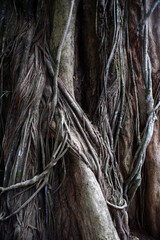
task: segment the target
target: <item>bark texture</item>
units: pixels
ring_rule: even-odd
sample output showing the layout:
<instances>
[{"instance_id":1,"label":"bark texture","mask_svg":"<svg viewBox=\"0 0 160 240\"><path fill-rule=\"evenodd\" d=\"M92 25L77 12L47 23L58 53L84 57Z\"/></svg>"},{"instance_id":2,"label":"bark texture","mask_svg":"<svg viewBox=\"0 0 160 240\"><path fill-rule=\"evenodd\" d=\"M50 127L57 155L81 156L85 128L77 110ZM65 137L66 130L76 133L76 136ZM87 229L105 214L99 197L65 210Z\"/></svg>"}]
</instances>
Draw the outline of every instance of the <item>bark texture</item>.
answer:
<instances>
[{"instance_id":1,"label":"bark texture","mask_svg":"<svg viewBox=\"0 0 160 240\"><path fill-rule=\"evenodd\" d=\"M47 1L39 0L11 1L3 0L0 4L0 44L1 48L0 59L1 80L0 85L0 151L2 176L0 180L0 203L1 207L0 220L0 233L3 239L58 239L92 239L121 240L134 239L130 232L129 228L138 228L140 232L145 229L154 237L160 238L159 214L160 210L160 190L159 186L160 172L160 128L159 123L160 89L159 79L160 75L160 35L158 27L160 8L159 1L95 0L61 0Z\"/></svg>"}]
</instances>

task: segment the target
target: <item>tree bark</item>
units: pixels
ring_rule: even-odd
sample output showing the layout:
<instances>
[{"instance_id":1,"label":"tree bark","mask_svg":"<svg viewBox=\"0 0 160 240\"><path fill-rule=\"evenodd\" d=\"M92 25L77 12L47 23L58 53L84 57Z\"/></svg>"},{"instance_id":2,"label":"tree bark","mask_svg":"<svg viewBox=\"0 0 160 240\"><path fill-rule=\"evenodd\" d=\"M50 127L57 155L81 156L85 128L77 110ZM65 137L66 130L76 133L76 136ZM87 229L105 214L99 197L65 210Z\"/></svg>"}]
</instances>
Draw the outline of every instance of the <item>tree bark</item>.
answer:
<instances>
[{"instance_id":1,"label":"tree bark","mask_svg":"<svg viewBox=\"0 0 160 240\"><path fill-rule=\"evenodd\" d=\"M129 228L138 228L141 232L144 228L154 237L160 237L158 214L160 210L159 167L159 135L159 109L160 105L159 76L160 57L158 23L160 7L158 1L150 1L88 0L61 0L47 1L39 0L11 1L3 0L0 4L0 42L1 50L0 68L1 72L0 93L0 152L1 160L0 167L3 174L0 180L0 203L1 207L0 220L0 233L3 239L102 239L125 240L132 238Z\"/></svg>"}]
</instances>

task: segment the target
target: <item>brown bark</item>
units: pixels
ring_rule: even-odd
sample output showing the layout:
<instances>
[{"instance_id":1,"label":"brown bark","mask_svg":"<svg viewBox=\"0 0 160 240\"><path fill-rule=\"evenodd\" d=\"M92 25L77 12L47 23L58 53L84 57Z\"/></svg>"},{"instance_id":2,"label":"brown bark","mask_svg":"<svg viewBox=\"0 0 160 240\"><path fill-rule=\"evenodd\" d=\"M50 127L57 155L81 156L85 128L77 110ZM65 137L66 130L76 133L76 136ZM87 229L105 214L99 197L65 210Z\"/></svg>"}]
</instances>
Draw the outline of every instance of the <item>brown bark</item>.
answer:
<instances>
[{"instance_id":1,"label":"brown bark","mask_svg":"<svg viewBox=\"0 0 160 240\"><path fill-rule=\"evenodd\" d=\"M5 0L0 5L1 9L0 14L1 75L1 97L6 89L13 92L0 99L1 128L0 133L1 138L0 147L4 177L1 198L2 213L0 215L2 239L120 239L125 240L129 238L128 215L129 211L131 226L145 228L155 237L160 237L160 227L158 219L160 211L159 164L160 145L159 106L159 94L160 38L158 30L159 11L160 6L157 5L151 16L146 15L154 1L91 1L73 1L58 0L46 2L42 0L36 1L10 1L6 9Z\"/></svg>"},{"instance_id":2,"label":"brown bark","mask_svg":"<svg viewBox=\"0 0 160 240\"><path fill-rule=\"evenodd\" d=\"M151 234L155 237L160 237L160 231L159 218L158 216L160 212L160 197L159 199L160 193L159 183L160 177L159 179L160 165L160 125L159 127L160 117L158 113L156 122L152 139L148 147L146 159L145 169L146 179L145 208L146 224ZM156 96L157 92L159 92L159 80L160 60L159 62L160 56L160 52L158 47L160 44L160 35L158 29L158 23L160 19L159 14L160 9L160 5L158 5L154 12L151 16L149 21L150 25L149 35L150 53L152 65L152 73L153 83L154 95ZM151 7L151 2L148 6Z\"/></svg>"}]
</instances>

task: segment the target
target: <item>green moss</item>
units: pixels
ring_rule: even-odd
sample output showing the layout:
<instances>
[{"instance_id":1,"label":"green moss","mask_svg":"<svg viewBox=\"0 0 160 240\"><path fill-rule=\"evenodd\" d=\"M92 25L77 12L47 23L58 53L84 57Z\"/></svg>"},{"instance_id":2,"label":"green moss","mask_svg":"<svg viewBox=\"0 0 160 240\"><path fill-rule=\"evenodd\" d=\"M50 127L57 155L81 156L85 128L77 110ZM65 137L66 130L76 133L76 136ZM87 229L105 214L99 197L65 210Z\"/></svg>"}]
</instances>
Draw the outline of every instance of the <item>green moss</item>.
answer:
<instances>
[{"instance_id":1,"label":"green moss","mask_svg":"<svg viewBox=\"0 0 160 240\"><path fill-rule=\"evenodd\" d=\"M20 169L17 171L17 181L20 181L21 180L22 172Z\"/></svg>"},{"instance_id":2,"label":"green moss","mask_svg":"<svg viewBox=\"0 0 160 240\"><path fill-rule=\"evenodd\" d=\"M160 191L157 191L156 196L157 203L158 202L160 202Z\"/></svg>"},{"instance_id":3,"label":"green moss","mask_svg":"<svg viewBox=\"0 0 160 240\"><path fill-rule=\"evenodd\" d=\"M68 89L71 93L73 96L73 79L74 69L75 45L74 47L75 41L75 29L76 9L77 7L75 3L74 7L71 20L69 27L68 32L65 39L61 54L61 58L59 71L59 75L60 77L63 81ZM63 36L66 25L68 18L71 6L71 1L61 0L59 1L55 1L54 7L52 32L51 37L50 45L52 53L54 59L56 59L57 53L58 48L61 42L62 36Z\"/></svg>"}]
</instances>

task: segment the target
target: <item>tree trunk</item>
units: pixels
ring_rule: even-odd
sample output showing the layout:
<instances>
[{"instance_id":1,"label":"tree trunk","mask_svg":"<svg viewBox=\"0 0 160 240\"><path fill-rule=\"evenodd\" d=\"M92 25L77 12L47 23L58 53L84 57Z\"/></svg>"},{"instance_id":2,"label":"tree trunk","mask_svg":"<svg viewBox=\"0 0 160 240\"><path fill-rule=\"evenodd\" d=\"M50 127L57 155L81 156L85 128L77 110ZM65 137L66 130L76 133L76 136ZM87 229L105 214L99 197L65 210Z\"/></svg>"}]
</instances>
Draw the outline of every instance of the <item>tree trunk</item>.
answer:
<instances>
[{"instance_id":1,"label":"tree trunk","mask_svg":"<svg viewBox=\"0 0 160 240\"><path fill-rule=\"evenodd\" d=\"M0 179L1 202L0 225L0 233L3 239L96 239L117 240L134 239L129 229L138 229L141 233L145 229L154 237L160 238L159 218L160 205L159 172L160 135L159 126L159 68L160 64L158 23L160 7L159 1L96 0L59 0L50 1L37 0L13 1L3 0L0 4L0 36L1 56L0 67L1 71L0 94L0 151L1 161L0 165L3 175Z\"/></svg>"}]
</instances>

